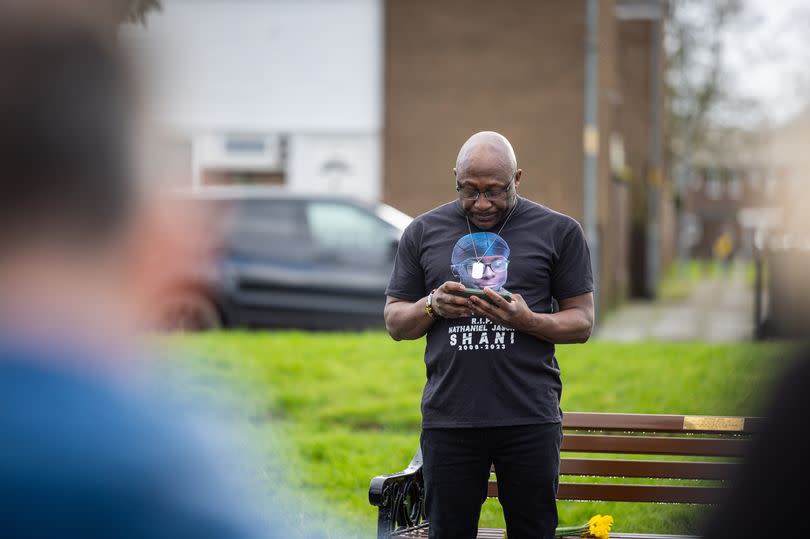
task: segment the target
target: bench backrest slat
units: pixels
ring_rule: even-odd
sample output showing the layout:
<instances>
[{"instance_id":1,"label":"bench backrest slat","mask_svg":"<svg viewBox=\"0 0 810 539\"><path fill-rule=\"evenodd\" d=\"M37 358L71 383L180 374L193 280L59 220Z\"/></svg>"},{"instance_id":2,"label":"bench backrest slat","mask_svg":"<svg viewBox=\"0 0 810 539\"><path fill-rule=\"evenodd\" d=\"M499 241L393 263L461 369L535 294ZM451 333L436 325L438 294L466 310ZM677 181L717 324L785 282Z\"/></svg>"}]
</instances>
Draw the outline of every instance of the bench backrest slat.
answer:
<instances>
[{"instance_id":1,"label":"bench backrest slat","mask_svg":"<svg viewBox=\"0 0 810 539\"><path fill-rule=\"evenodd\" d=\"M745 447L746 440L715 438L686 438L641 436L596 435L564 434L561 451L603 453L617 453L634 454L699 456L736 457L742 455Z\"/></svg>"},{"instance_id":2,"label":"bench backrest slat","mask_svg":"<svg viewBox=\"0 0 810 539\"><path fill-rule=\"evenodd\" d=\"M709 504L716 503L721 499L723 488L715 486L683 486L649 485L605 484L579 483L559 483L557 498L564 500L587 501L613 501L636 502ZM488 485L488 497L497 497L498 490L496 481L490 481Z\"/></svg>"},{"instance_id":3,"label":"bench backrest slat","mask_svg":"<svg viewBox=\"0 0 810 539\"><path fill-rule=\"evenodd\" d=\"M720 462L693 462L671 461L629 460L589 459L563 458L561 462L560 474L565 475L604 477L658 478L716 480L723 480L731 477L735 468L735 464Z\"/></svg>"},{"instance_id":4,"label":"bench backrest slat","mask_svg":"<svg viewBox=\"0 0 810 539\"><path fill-rule=\"evenodd\" d=\"M560 474L576 476L644 478L667 479L702 480L726 480L732 477L736 467L736 463L726 462L657 461L647 460L635 460L562 458L560 464ZM495 467L491 466L491 473L496 473Z\"/></svg>"},{"instance_id":5,"label":"bench backrest slat","mask_svg":"<svg viewBox=\"0 0 810 539\"><path fill-rule=\"evenodd\" d=\"M594 500L640 502L709 504L718 502L722 497L723 487L683 486L635 485L613 484L595 484L561 483L558 489L558 498L568 500Z\"/></svg>"},{"instance_id":6,"label":"bench backrest slat","mask_svg":"<svg viewBox=\"0 0 810 539\"><path fill-rule=\"evenodd\" d=\"M750 434L758 431L763 419L758 417L698 416L679 415L645 414L592 413L588 412L566 412L563 416L563 427L567 429L588 430L622 431L672 432L695 433L727 433Z\"/></svg>"}]
</instances>

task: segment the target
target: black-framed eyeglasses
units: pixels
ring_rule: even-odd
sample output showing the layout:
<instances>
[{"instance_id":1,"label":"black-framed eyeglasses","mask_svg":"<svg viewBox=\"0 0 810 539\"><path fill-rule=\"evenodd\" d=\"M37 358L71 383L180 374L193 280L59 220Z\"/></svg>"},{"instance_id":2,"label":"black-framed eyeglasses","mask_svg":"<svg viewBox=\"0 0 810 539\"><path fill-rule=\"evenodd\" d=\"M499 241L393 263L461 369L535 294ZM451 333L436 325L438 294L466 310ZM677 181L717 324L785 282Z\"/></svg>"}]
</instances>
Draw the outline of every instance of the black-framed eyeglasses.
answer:
<instances>
[{"instance_id":1,"label":"black-framed eyeglasses","mask_svg":"<svg viewBox=\"0 0 810 539\"><path fill-rule=\"evenodd\" d=\"M514 181L514 174L504 189L490 189L482 192L470 187L463 187L457 183L456 189L461 199L475 201L483 194L486 199L492 201L497 201L504 200L507 196L510 189Z\"/></svg>"}]
</instances>

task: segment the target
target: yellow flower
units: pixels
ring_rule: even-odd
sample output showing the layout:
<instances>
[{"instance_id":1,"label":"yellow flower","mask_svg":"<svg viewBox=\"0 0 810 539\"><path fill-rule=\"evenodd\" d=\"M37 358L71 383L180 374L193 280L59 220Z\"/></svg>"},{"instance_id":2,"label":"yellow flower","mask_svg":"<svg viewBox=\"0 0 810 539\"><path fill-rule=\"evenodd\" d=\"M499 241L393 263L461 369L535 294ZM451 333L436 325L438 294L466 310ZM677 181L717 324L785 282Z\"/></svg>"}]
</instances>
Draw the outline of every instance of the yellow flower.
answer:
<instances>
[{"instance_id":1,"label":"yellow flower","mask_svg":"<svg viewBox=\"0 0 810 539\"><path fill-rule=\"evenodd\" d=\"M613 516L607 515L602 516L598 514L591 517L588 523L588 527L587 536L594 537L600 539L609 539L609 532L614 522Z\"/></svg>"}]
</instances>

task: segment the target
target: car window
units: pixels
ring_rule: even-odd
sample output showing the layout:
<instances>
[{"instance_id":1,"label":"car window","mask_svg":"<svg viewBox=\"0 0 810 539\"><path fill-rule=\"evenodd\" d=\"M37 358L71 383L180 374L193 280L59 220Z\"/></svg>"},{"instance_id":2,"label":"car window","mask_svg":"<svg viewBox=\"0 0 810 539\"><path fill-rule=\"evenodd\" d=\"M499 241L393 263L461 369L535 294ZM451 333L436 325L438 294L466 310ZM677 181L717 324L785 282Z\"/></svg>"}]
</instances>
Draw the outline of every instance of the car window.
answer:
<instances>
[{"instance_id":1,"label":"car window","mask_svg":"<svg viewBox=\"0 0 810 539\"><path fill-rule=\"evenodd\" d=\"M334 249L344 252L363 252L366 257L372 257L375 262L387 259L393 242L396 237L394 228L369 212L357 206L335 202L311 202L307 205L306 214L313 243L321 248Z\"/></svg>"},{"instance_id":2,"label":"car window","mask_svg":"<svg viewBox=\"0 0 810 539\"><path fill-rule=\"evenodd\" d=\"M307 251L310 247L309 233L303 211L303 205L300 201L279 199L275 200L257 199L242 201L234 207L230 220L230 249L233 253L245 256L258 257L280 260L305 262Z\"/></svg>"}]
</instances>

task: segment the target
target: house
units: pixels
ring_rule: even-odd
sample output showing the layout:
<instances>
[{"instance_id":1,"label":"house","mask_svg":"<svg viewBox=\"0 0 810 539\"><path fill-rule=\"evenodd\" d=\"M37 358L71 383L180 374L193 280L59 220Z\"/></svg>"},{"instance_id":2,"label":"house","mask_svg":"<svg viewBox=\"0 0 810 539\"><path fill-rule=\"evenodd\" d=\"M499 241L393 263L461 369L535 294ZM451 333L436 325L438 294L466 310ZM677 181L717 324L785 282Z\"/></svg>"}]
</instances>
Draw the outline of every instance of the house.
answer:
<instances>
[{"instance_id":1,"label":"house","mask_svg":"<svg viewBox=\"0 0 810 539\"><path fill-rule=\"evenodd\" d=\"M134 50L153 86L149 102L150 115L169 136L164 145L173 149L177 184L205 185L235 183L283 184L297 190L346 193L373 200L381 196L382 62L382 0L209 0L164 0L162 11L149 14L146 27L125 25L120 32L121 39Z\"/></svg>"},{"instance_id":2,"label":"house","mask_svg":"<svg viewBox=\"0 0 810 539\"><path fill-rule=\"evenodd\" d=\"M498 130L513 142L524 174L519 192L527 197L575 217L586 226L584 177L588 154L595 157L596 173L595 233L588 237L599 278L598 289L603 307L618 301L628 293L652 295L659 270L675 255L675 214L663 154L663 47L661 27L665 5L658 1L567 0L490 2L483 0L413 0L387 2L385 12L385 93L383 198L386 202L415 215L454 197L452 170L459 146L473 131ZM597 60L594 79L596 116L594 125L586 126L586 72L587 4L599 8L594 25Z\"/></svg>"},{"instance_id":3,"label":"house","mask_svg":"<svg viewBox=\"0 0 810 539\"><path fill-rule=\"evenodd\" d=\"M480 0L164 0L163 12L149 15L146 28L127 26L121 38L135 47L158 83L153 100L153 115L170 135L164 146L175 150L178 182L199 186L233 183L281 184L295 190L336 192L385 201L413 216L455 197L451 171L459 146L472 133L482 130L499 130L514 143L524 174L520 193L580 220L591 245L600 306L609 306L627 295L653 295L660 270L674 256L675 212L663 147L663 0L511 0L503 3Z\"/></svg>"}]
</instances>

